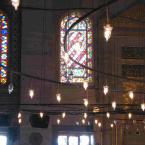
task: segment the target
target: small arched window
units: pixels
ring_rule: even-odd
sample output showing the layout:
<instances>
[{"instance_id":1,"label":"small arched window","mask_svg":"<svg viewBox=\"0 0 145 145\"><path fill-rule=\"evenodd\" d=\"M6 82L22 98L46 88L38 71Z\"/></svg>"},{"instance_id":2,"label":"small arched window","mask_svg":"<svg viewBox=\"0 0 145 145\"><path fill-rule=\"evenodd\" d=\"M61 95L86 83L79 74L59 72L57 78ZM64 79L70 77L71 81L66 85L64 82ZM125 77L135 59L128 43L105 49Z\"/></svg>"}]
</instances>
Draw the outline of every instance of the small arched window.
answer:
<instances>
[{"instance_id":1,"label":"small arched window","mask_svg":"<svg viewBox=\"0 0 145 145\"><path fill-rule=\"evenodd\" d=\"M67 36L66 49L67 47L67 54L71 56L73 59L82 64L88 67L92 68L92 62L93 64L92 55L92 25L89 19L87 18L79 23L72 29L69 32ZM66 32L72 24L78 20L81 15L79 14L81 13L71 13L70 15L65 17L61 22L60 39L60 80L61 82L80 83L84 81L92 82L92 72L80 66L71 60L69 59L65 59L64 42L64 37Z\"/></svg>"},{"instance_id":2,"label":"small arched window","mask_svg":"<svg viewBox=\"0 0 145 145\"><path fill-rule=\"evenodd\" d=\"M8 19L6 15L1 10L0 12L0 65L1 63L0 70L0 82L1 84L5 84L7 81L7 70L6 68L8 64Z\"/></svg>"}]
</instances>

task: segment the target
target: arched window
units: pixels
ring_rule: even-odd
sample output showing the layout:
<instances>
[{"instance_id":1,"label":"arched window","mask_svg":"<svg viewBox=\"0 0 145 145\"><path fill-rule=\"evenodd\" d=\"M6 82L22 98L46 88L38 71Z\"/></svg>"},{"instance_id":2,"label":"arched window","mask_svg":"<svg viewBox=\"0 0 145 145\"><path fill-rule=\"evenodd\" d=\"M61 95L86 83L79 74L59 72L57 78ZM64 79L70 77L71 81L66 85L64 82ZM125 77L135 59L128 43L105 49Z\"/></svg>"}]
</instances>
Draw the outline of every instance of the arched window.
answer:
<instances>
[{"instance_id":1,"label":"arched window","mask_svg":"<svg viewBox=\"0 0 145 145\"><path fill-rule=\"evenodd\" d=\"M90 21L88 18L82 21L78 24L68 33L67 38L66 46L67 50L67 54L71 56L73 59L86 66L92 68L92 26ZM92 72L78 65L74 62L69 59L65 59L64 42L64 37L66 32L71 25L79 19L80 15L80 13L71 13L70 15L65 17L61 22L60 39L60 45L61 49L60 54L60 80L61 82L80 83L84 81L92 82Z\"/></svg>"},{"instance_id":2,"label":"arched window","mask_svg":"<svg viewBox=\"0 0 145 145\"><path fill-rule=\"evenodd\" d=\"M7 81L7 70L8 69L4 68L5 67L7 67L8 63L8 55L7 57L8 53L8 19L5 14L1 11L0 12L0 65L1 63L0 70L0 82L1 84L5 84ZM3 67L1 66L5 66Z\"/></svg>"}]
</instances>

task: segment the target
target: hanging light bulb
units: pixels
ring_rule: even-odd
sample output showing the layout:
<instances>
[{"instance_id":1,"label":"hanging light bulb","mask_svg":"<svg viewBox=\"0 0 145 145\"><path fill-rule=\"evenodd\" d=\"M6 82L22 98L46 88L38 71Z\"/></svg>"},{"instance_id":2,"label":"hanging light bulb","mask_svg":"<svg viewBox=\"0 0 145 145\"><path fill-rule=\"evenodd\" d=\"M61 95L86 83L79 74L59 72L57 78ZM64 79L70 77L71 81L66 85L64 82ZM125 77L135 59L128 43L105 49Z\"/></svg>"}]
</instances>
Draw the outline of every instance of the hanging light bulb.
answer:
<instances>
[{"instance_id":1,"label":"hanging light bulb","mask_svg":"<svg viewBox=\"0 0 145 145\"><path fill-rule=\"evenodd\" d=\"M59 126L60 122L60 119L57 119L57 123Z\"/></svg>"},{"instance_id":2,"label":"hanging light bulb","mask_svg":"<svg viewBox=\"0 0 145 145\"><path fill-rule=\"evenodd\" d=\"M87 90L88 86L88 82L86 81L84 81L83 84L84 89Z\"/></svg>"},{"instance_id":3,"label":"hanging light bulb","mask_svg":"<svg viewBox=\"0 0 145 145\"><path fill-rule=\"evenodd\" d=\"M11 94L13 92L14 88L12 81L8 86L8 93Z\"/></svg>"},{"instance_id":4,"label":"hanging light bulb","mask_svg":"<svg viewBox=\"0 0 145 145\"><path fill-rule=\"evenodd\" d=\"M66 113L64 111L62 114L62 118L65 118L66 117Z\"/></svg>"},{"instance_id":5,"label":"hanging light bulb","mask_svg":"<svg viewBox=\"0 0 145 145\"><path fill-rule=\"evenodd\" d=\"M101 122L98 122L98 127L100 128L102 126Z\"/></svg>"},{"instance_id":6,"label":"hanging light bulb","mask_svg":"<svg viewBox=\"0 0 145 145\"><path fill-rule=\"evenodd\" d=\"M17 118L18 116L18 123L21 124L22 122L22 118L21 120L22 115L19 111Z\"/></svg>"},{"instance_id":7,"label":"hanging light bulb","mask_svg":"<svg viewBox=\"0 0 145 145\"><path fill-rule=\"evenodd\" d=\"M18 114L18 118L21 118L22 116L20 112Z\"/></svg>"},{"instance_id":8,"label":"hanging light bulb","mask_svg":"<svg viewBox=\"0 0 145 145\"><path fill-rule=\"evenodd\" d=\"M20 0L11 0L11 2L13 6L15 9L16 11L18 9L20 2Z\"/></svg>"},{"instance_id":9,"label":"hanging light bulb","mask_svg":"<svg viewBox=\"0 0 145 145\"><path fill-rule=\"evenodd\" d=\"M82 119L82 124L85 124L85 119Z\"/></svg>"},{"instance_id":10,"label":"hanging light bulb","mask_svg":"<svg viewBox=\"0 0 145 145\"><path fill-rule=\"evenodd\" d=\"M103 87L103 91L105 95L109 92L109 87L110 86L106 85L104 86Z\"/></svg>"},{"instance_id":11,"label":"hanging light bulb","mask_svg":"<svg viewBox=\"0 0 145 145\"><path fill-rule=\"evenodd\" d=\"M45 113L41 112L39 114L42 119L44 115L44 114Z\"/></svg>"},{"instance_id":12,"label":"hanging light bulb","mask_svg":"<svg viewBox=\"0 0 145 145\"><path fill-rule=\"evenodd\" d=\"M88 115L86 114L88 113L84 113L84 118L86 119Z\"/></svg>"},{"instance_id":13,"label":"hanging light bulb","mask_svg":"<svg viewBox=\"0 0 145 145\"><path fill-rule=\"evenodd\" d=\"M145 111L145 103L142 103L141 106L142 111Z\"/></svg>"},{"instance_id":14,"label":"hanging light bulb","mask_svg":"<svg viewBox=\"0 0 145 145\"><path fill-rule=\"evenodd\" d=\"M32 89L29 90L29 95L32 100L34 96L34 90Z\"/></svg>"},{"instance_id":15,"label":"hanging light bulb","mask_svg":"<svg viewBox=\"0 0 145 145\"><path fill-rule=\"evenodd\" d=\"M110 113L108 112L107 111L106 116L109 120L110 116Z\"/></svg>"},{"instance_id":16,"label":"hanging light bulb","mask_svg":"<svg viewBox=\"0 0 145 145\"><path fill-rule=\"evenodd\" d=\"M114 126L114 124L112 122L110 126L111 126L112 129Z\"/></svg>"},{"instance_id":17,"label":"hanging light bulb","mask_svg":"<svg viewBox=\"0 0 145 145\"><path fill-rule=\"evenodd\" d=\"M76 125L79 125L79 122L76 122Z\"/></svg>"},{"instance_id":18,"label":"hanging light bulb","mask_svg":"<svg viewBox=\"0 0 145 145\"><path fill-rule=\"evenodd\" d=\"M132 113L128 113L128 118L131 119L132 117Z\"/></svg>"},{"instance_id":19,"label":"hanging light bulb","mask_svg":"<svg viewBox=\"0 0 145 145\"><path fill-rule=\"evenodd\" d=\"M133 101L134 95L133 91L129 91L129 95L130 99L132 99Z\"/></svg>"},{"instance_id":20,"label":"hanging light bulb","mask_svg":"<svg viewBox=\"0 0 145 145\"><path fill-rule=\"evenodd\" d=\"M60 103L61 99L61 94L59 93L57 93L56 96L57 101Z\"/></svg>"},{"instance_id":21,"label":"hanging light bulb","mask_svg":"<svg viewBox=\"0 0 145 145\"><path fill-rule=\"evenodd\" d=\"M83 99L84 103L84 106L87 107L88 105L88 99Z\"/></svg>"},{"instance_id":22,"label":"hanging light bulb","mask_svg":"<svg viewBox=\"0 0 145 145\"><path fill-rule=\"evenodd\" d=\"M116 107L116 102L114 100L112 103L112 107L115 111Z\"/></svg>"},{"instance_id":23,"label":"hanging light bulb","mask_svg":"<svg viewBox=\"0 0 145 145\"><path fill-rule=\"evenodd\" d=\"M104 27L104 36L107 42L109 39L110 39L113 28L108 22Z\"/></svg>"},{"instance_id":24,"label":"hanging light bulb","mask_svg":"<svg viewBox=\"0 0 145 145\"><path fill-rule=\"evenodd\" d=\"M98 124L98 120L96 118L94 121L95 124Z\"/></svg>"},{"instance_id":25,"label":"hanging light bulb","mask_svg":"<svg viewBox=\"0 0 145 145\"><path fill-rule=\"evenodd\" d=\"M20 124L22 123L22 119L20 117L18 120L19 125Z\"/></svg>"}]
</instances>

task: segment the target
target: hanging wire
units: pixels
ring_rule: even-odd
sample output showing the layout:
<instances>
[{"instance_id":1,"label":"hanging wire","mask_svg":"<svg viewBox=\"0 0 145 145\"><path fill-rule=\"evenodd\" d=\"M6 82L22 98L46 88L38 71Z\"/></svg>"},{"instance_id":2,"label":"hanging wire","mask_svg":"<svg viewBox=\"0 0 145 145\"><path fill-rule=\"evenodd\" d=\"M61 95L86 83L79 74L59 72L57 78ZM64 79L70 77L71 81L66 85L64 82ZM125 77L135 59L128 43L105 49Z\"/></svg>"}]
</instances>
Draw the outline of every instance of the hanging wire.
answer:
<instances>
[{"instance_id":1,"label":"hanging wire","mask_svg":"<svg viewBox=\"0 0 145 145\"><path fill-rule=\"evenodd\" d=\"M45 11L43 11L42 16L43 14L42 19L42 42L41 57L41 76L40 89L40 93L39 98L40 104L41 104L45 94L44 89L44 81L42 81L43 76L45 76L45 42L46 28L46 18ZM43 0L43 6L45 9L46 4L46 0ZM40 114L44 113L42 112L42 108L40 108ZM40 117L42 117L41 114Z\"/></svg>"},{"instance_id":2,"label":"hanging wire","mask_svg":"<svg viewBox=\"0 0 145 145\"><path fill-rule=\"evenodd\" d=\"M106 10L107 16L107 25L109 22L109 10L108 6Z\"/></svg>"}]
</instances>

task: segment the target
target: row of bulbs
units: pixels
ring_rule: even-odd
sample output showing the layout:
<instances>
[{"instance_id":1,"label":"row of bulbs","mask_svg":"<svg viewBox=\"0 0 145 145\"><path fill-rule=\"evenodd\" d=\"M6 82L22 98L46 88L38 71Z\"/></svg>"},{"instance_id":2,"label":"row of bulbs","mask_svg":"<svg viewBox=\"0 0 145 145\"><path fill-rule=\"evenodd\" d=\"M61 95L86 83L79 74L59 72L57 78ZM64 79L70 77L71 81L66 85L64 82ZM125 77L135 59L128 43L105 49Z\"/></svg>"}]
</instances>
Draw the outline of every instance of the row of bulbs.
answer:
<instances>
[{"instance_id":1,"label":"row of bulbs","mask_svg":"<svg viewBox=\"0 0 145 145\"><path fill-rule=\"evenodd\" d=\"M104 85L106 86L103 86L103 89L104 95L107 95L109 91L109 89L108 85ZM133 100L134 98L134 92L133 91L129 91L128 94L130 99ZM140 104L142 105L140 106L143 112L144 110L145 112L145 103L144 102ZM115 110L116 106L116 102L114 100L112 103L112 106Z\"/></svg>"},{"instance_id":2,"label":"row of bulbs","mask_svg":"<svg viewBox=\"0 0 145 145\"><path fill-rule=\"evenodd\" d=\"M98 126L100 129L102 127L102 123L100 122L96 119L94 120L94 124ZM81 120L81 121L84 126L86 123L88 124L86 125L90 125L90 122L85 122L87 121L84 119ZM60 119L57 119L57 124L60 125L61 121ZM112 129L114 127L114 123L111 123L110 126ZM74 124L79 125L80 125L80 123L78 121Z\"/></svg>"},{"instance_id":3,"label":"row of bulbs","mask_svg":"<svg viewBox=\"0 0 145 145\"><path fill-rule=\"evenodd\" d=\"M106 114L106 117L109 119L111 115L108 111ZM128 114L128 118L131 119L132 117L132 113L129 112Z\"/></svg>"},{"instance_id":4,"label":"row of bulbs","mask_svg":"<svg viewBox=\"0 0 145 145\"><path fill-rule=\"evenodd\" d=\"M108 85L104 85L103 87L103 91L104 95L107 95L109 91L109 86ZM14 89L13 83L10 83L8 87L8 91L10 95L13 91ZM34 90L32 89L29 90L29 95L32 100L34 96ZM130 91L128 92L130 99L134 99L134 95L133 91ZM83 87L85 90L86 91L88 87L88 82L84 81L86 82L83 82ZM61 100L61 94L59 93L57 93L57 99L59 103Z\"/></svg>"},{"instance_id":5,"label":"row of bulbs","mask_svg":"<svg viewBox=\"0 0 145 145\"><path fill-rule=\"evenodd\" d=\"M83 119L81 120L82 122L82 124L86 124L86 120L88 116L87 113L84 113L83 115ZM18 114L18 123L21 124L22 122L22 115L20 111ZM100 122L96 119L95 118L94 122L97 126L98 124L99 129L100 128L102 127L102 123ZM64 111L61 116L62 116L62 120L63 119L66 117L66 113ZM58 125L61 123L61 119L59 117L56 121ZM42 117L43 119L44 114L45 113L41 112L39 114L41 119ZM128 118L131 119L132 117L132 113L128 113ZM108 111L106 114L107 119L108 118L110 118L110 114ZM110 125L112 129L114 127L114 123L112 123ZM76 122L76 125L79 125L79 122ZM90 122L88 122L88 125L90 125Z\"/></svg>"},{"instance_id":6,"label":"row of bulbs","mask_svg":"<svg viewBox=\"0 0 145 145\"><path fill-rule=\"evenodd\" d=\"M85 124L86 121L84 120L87 119L88 116L87 113L84 113L83 115L82 124ZM64 111L62 114L62 115L63 120L66 116L66 113ZM59 125L61 121L60 119L57 119L57 124ZM76 122L76 125L79 125L79 122ZM89 126L89 123L88 124Z\"/></svg>"},{"instance_id":7,"label":"row of bulbs","mask_svg":"<svg viewBox=\"0 0 145 145\"><path fill-rule=\"evenodd\" d=\"M109 90L109 88L106 84L103 88L105 96L106 94L107 96L107 94ZM59 104L61 101L61 94L59 93L56 94L56 99ZM9 86L8 85L8 90L10 94L12 93L13 89L13 85L11 82ZM32 89L29 90L29 95L32 100L34 96L34 90ZM84 106L87 107L89 103L88 100L89 99L84 98L86 99L83 99ZM129 93L128 93L130 98L133 99L134 97L134 95L133 91L129 91ZM116 101L114 101L113 100L112 105L113 110L115 110L117 105ZM144 111L145 111L145 103L143 102L140 107L141 107L141 110ZM88 87L88 83L84 82L83 85L83 86L86 91Z\"/></svg>"},{"instance_id":8,"label":"row of bulbs","mask_svg":"<svg viewBox=\"0 0 145 145\"><path fill-rule=\"evenodd\" d=\"M18 123L21 124L22 122L22 116L21 112L19 112L17 117L18 119ZM41 119L42 117L43 119L44 114L45 113L41 112L39 114Z\"/></svg>"},{"instance_id":9,"label":"row of bulbs","mask_svg":"<svg viewBox=\"0 0 145 145\"><path fill-rule=\"evenodd\" d=\"M102 123L100 122L96 119L95 118L94 122L97 126L98 124L98 127L102 127ZM86 122L87 117L87 113L84 113L84 118L82 120L82 124L85 124ZM131 119L132 117L132 113L128 113L128 118ZM108 111L106 114L107 118L110 118L110 114ZM57 124L59 125L61 121L60 119L57 119ZM112 122L111 125L112 129L114 126L114 125ZM76 125L79 125L79 122L76 122ZM63 116L62 114L62 118L65 118ZM88 126L90 124L88 121ZM117 122L115 121L114 121L115 123Z\"/></svg>"},{"instance_id":10,"label":"row of bulbs","mask_svg":"<svg viewBox=\"0 0 145 145\"><path fill-rule=\"evenodd\" d=\"M18 119L18 123L21 124L22 122L22 116L21 112L19 112L17 117ZM42 112L39 113L40 118L43 118L44 117L44 113ZM62 114L62 118L65 118L66 114L64 111ZM60 119L57 119L57 123L59 124L60 123Z\"/></svg>"},{"instance_id":11,"label":"row of bulbs","mask_svg":"<svg viewBox=\"0 0 145 145\"><path fill-rule=\"evenodd\" d=\"M85 114L84 112L83 117L81 121L84 126L86 124L86 120L88 116L86 112ZM100 123L96 118L94 121L94 122L97 126L98 124L98 127L102 127L101 121ZM62 118L64 119L66 115L66 113L64 111L62 114ZM57 120L57 124L60 125L61 121L62 120L58 118ZM77 121L76 124L77 125L81 124ZM90 122L88 122L88 125L90 125Z\"/></svg>"},{"instance_id":12,"label":"row of bulbs","mask_svg":"<svg viewBox=\"0 0 145 145\"><path fill-rule=\"evenodd\" d=\"M109 87L110 86L107 85L103 86L103 91L104 95L107 95L109 91ZM134 98L134 92L133 91L129 91L128 94L130 99L133 100ZM143 103L145 102L141 103L141 107L142 111L145 111L145 103ZM112 106L115 111L116 106L116 102L114 101L113 100L112 105Z\"/></svg>"},{"instance_id":13,"label":"row of bulbs","mask_svg":"<svg viewBox=\"0 0 145 145\"><path fill-rule=\"evenodd\" d=\"M95 118L94 122L97 126L98 124L99 129L100 128L102 127L102 123L100 122L96 119ZM110 126L112 129L114 127L114 123L111 123Z\"/></svg>"},{"instance_id":14,"label":"row of bulbs","mask_svg":"<svg viewBox=\"0 0 145 145\"><path fill-rule=\"evenodd\" d=\"M59 93L56 94L56 99L59 104L61 101L61 94ZM32 100L34 96L34 90L32 89L29 90L29 95ZM85 98L84 100L83 98L83 103L85 107L87 107L89 103L88 101L89 100ZM110 87L104 86L104 94L106 95L108 93L109 89L108 88ZM117 105L116 101L113 101L112 103L112 107L115 111ZM129 96L132 100L134 97L134 95L133 91L129 91ZM145 103L142 103L141 106L142 111L145 111ZM88 86L88 84L86 83L83 84L85 90L87 90Z\"/></svg>"},{"instance_id":15,"label":"row of bulbs","mask_svg":"<svg viewBox=\"0 0 145 145\"><path fill-rule=\"evenodd\" d=\"M94 120L94 124L98 126L100 129L102 127L102 123L100 122L96 119ZM20 125L22 122L22 118L21 120L22 114L20 113L18 113L18 121ZM90 125L90 124L89 120L88 122L85 121L87 120L83 119L81 121L84 126L86 123L88 124L86 125ZM117 122L115 119L113 123L110 123L110 127L113 128L114 128L114 126ZM59 126L61 123L61 119L57 119L57 121L56 121ZM64 111L62 114L62 118L64 119L66 115L66 114ZM130 112L128 115L129 120L130 119L132 118L132 114ZM76 125L80 125L80 122L76 121L78 122L75 122ZM40 113L40 117L43 118L41 112ZM133 123L137 121L133 120Z\"/></svg>"},{"instance_id":16,"label":"row of bulbs","mask_svg":"<svg viewBox=\"0 0 145 145\"><path fill-rule=\"evenodd\" d=\"M109 89L108 85L104 85L106 86L103 86L103 89L104 95L107 95L108 91L109 93ZM59 104L61 100L61 94L59 93L56 94L56 98L58 102ZM132 99L133 100L134 99L134 95L133 91L129 91L128 93L131 100ZM89 99L83 99L84 105L86 107L87 107L89 103L88 100ZM112 107L115 111L117 105L116 101L113 101L112 103ZM87 90L88 86L88 84L89 83L85 82L83 84L84 89ZM145 111L145 103L142 103L141 106L142 111Z\"/></svg>"}]
</instances>

